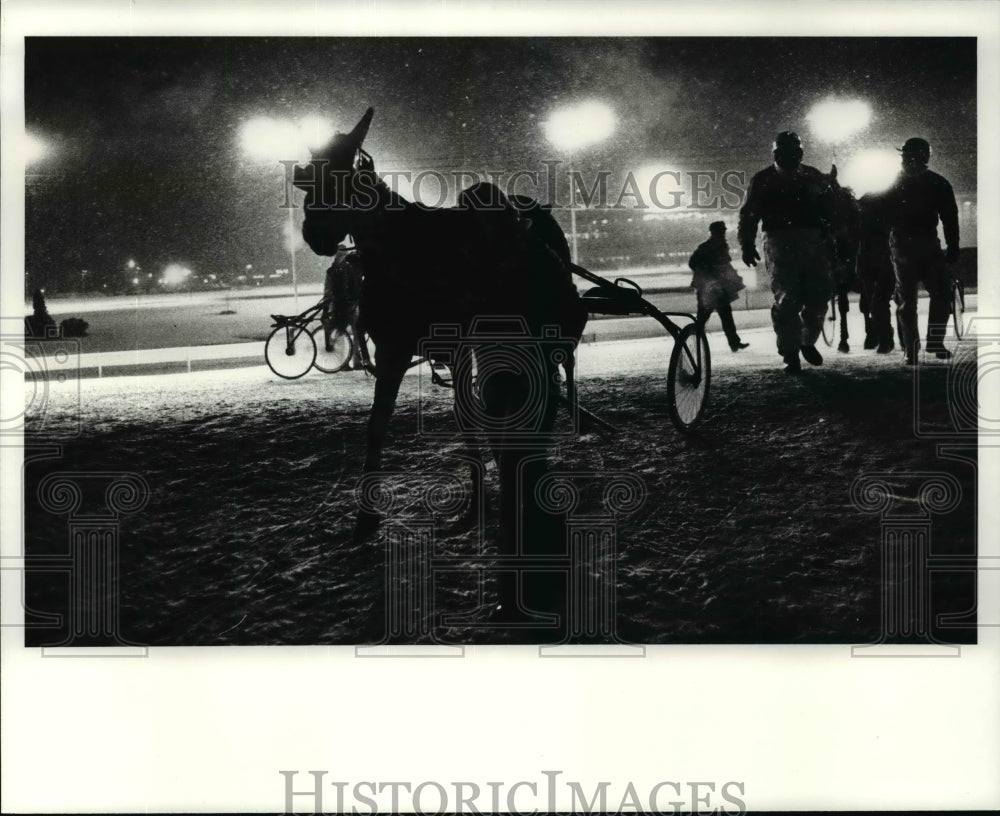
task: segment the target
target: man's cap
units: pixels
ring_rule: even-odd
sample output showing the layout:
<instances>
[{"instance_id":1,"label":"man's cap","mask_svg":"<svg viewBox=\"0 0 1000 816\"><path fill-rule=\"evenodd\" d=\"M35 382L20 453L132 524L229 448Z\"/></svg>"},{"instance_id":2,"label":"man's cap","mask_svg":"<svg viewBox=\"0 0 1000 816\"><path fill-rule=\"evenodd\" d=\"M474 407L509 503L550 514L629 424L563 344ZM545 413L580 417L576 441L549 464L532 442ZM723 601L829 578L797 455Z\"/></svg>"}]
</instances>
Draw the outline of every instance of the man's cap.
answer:
<instances>
[{"instance_id":1,"label":"man's cap","mask_svg":"<svg viewBox=\"0 0 1000 816\"><path fill-rule=\"evenodd\" d=\"M727 227L724 221L716 221L709 224L709 228L710 232L717 232L726 231Z\"/></svg>"},{"instance_id":2,"label":"man's cap","mask_svg":"<svg viewBox=\"0 0 1000 816\"><path fill-rule=\"evenodd\" d=\"M777 134L772 145L774 150L785 149L802 149L802 142L798 134L792 131L784 131Z\"/></svg>"},{"instance_id":3,"label":"man's cap","mask_svg":"<svg viewBox=\"0 0 1000 816\"><path fill-rule=\"evenodd\" d=\"M903 146L896 150L906 155L925 155L929 157L931 153L931 147L928 141L919 137L913 137L906 140Z\"/></svg>"}]
</instances>

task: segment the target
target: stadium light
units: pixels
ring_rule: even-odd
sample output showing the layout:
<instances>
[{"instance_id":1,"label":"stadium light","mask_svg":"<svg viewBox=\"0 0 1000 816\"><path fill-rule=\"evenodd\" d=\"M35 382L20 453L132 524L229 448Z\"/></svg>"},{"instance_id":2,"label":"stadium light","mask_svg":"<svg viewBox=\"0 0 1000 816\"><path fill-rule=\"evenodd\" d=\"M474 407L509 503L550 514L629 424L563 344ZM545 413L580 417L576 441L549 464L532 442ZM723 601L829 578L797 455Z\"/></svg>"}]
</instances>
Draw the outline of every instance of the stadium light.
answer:
<instances>
[{"instance_id":1,"label":"stadium light","mask_svg":"<svg viewBox=\"0 0 1000 816\"><path fill-rule=\"evenodd\" d=\"M681 172L676 164L664 163L645 164L634 172L633 176L643 197L648 209L666 211L678 209L680 201L685 190L682 180Z\"/></svg>"},{"instance_id":2,"label":"stadium light","mask_svg":"<svg viewBox=\"0 0 1000 816\"><path fill-rule=\"evenodd\" d=\"M23 136L21 152L23 156L26 167L36 163L48 156L51 151L51 147L49 143L39 136L29 132L25 132Z\"/></svg>"},{"instance_id":3,"label":"stadium light","mask_svg":"<svg viewBox=\"0 0 1000 816\"><path fill-rule=\"evenodd\" d=\"M828 97L814 105L806 117L811 130L818 140L832 145L834 160L836 160L836 147L866 128L871 122L872 112L868 103L861 100L852 100Z\"/></svg>"},{"instance_id":4,"label":"stadium light","mask_svg":"<svg viewBox=\"0 0 1000 816\"><path fill-rule=\"evenodd\" d=\"M881 149L871 149L862 151L852 156L846 165L842 178L844 184L851 187L857 196L885 191L893 183L900 171L900 160L898 152Z\"/></svg>"},{"instance_id":5,"label":"stadium light","mask_svg":"<svg viewBox=\"0 0 1000 816\"><path fill-rule=\"evenodd\" d=\"M334 128L328 121L318 116L306 116L296 121L266 117L258 117L246 122L241 131L241 144L246 155L259 160L277 163L283 161L293 160L299 163L309 162L311 150L323 146L334 135ZM288 207L287 246L291 261L292 281L295 310L299 312L299 301L295 253L297 248L294 207Z\"/></svg>"},{"instance_id":6,"label":"stadium light","mask_svg":"<svg viewBox=\"0 0 1000 816\"><path fill-rule=\"evenodd\" d=\"M546 137L556 150L566 153L572 153L601 142L610 137L615 131L617 122L613 110L604 103L591 100L554 111L542 126ZM568 169L570 182L571 243L572 261L576 263L578 255L575 197L571 164Z\"/></svg>"}]
</instances>

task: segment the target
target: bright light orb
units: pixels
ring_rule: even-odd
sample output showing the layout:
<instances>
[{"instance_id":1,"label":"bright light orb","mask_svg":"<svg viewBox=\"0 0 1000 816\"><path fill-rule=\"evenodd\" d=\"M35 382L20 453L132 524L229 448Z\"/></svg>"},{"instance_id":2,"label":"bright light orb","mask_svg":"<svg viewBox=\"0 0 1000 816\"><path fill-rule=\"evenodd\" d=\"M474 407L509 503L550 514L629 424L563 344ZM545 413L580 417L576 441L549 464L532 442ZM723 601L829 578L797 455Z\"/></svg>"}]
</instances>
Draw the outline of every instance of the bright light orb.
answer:
<instances>
[{"instance_id":1,"label":"bright light orb","mask_svg":"<svg viewBox=\"0 0 1000 816\"><path fill-rule=\"evenodd\" d=\"M648 209L665 211L679 209L686 205L682 171L674 164L666 162L647 164L634 171L633 175L639 190Z\"/></svg>"},{"instance_id":2,"label":"bright light orb","mask_svg":"<svg viewBox=\"0 0 1000 816\"><path fill-rule=\"evenodd\" d=\"M858 152L847 162L840 180L846 186L850 186L856 195L860 196L870 193L879 193L888 189L898 176L901 167L899 154L893 151L873 149Z\"/></svg>"},{"instance_id":3,"label":"bright light orb","mask_svg":"<svg viewBox=\"0 0 1000 816\"><path fill-rule=\"evenodd\" d=\"M164 269L162 278L165 286L177 286L183 284L192 274L191 270L180 264L175 263L171 263Z\"/></svg>"},{"instance_id":4,"label":"bright light orb","mask_svg":"<svg viewBox=\"0 0 1000 816\"><path fill-rule=\"evenodd\" d=\"M807 116L811 129L818 139L828 143L837 144L849 138L869 125L872 117L871 107L866 102L859 100L846 100L829 97L813 107Z\"/></svg>"},{"instance_id":5,"label":"bright light orb","mask_svg":"<svg viewBox=\"0 0 1000 816\"><path fill-rule=\"evenodd\" d=\"M50 145L40 137L27 131L23 136L22 149L25 165L30 165L36 163L46 157L50 152Z\"/></svg>"},{"instance_id":6,"label":"bright light orb","mask_svg":"<svg viewBox=\"0 0 1000 816\"><path fill-rule=\"evenodd\" d=\"M311 150L318 150L328 144L335 132L330 122L317 115L303 117L299 123L299 131L306 146Z\"/></svg>"},{"instance_id":7,"label":"bright light orb","mask_svg":"<svg viewBox=\"0 0 1000 816\"><path fill-rule=\"evenodd\" d=\"M608 138L615 132L616 120L614 112L606 104L596 101L589 101L555 111L542 125L546 136L556 149L563 151L573 151L595 144Z\"/></svg>"},{"instance_id":8,"label":"bright light orb","mask_svg":"<svg viewBox=\"0 0 1000 816\"><path fill-rule=\"evenodd\" d=\"M310 158L310 149L318 149L327 143L334 133L333 125L317 116L308 116L297 122L266 117L260 117L247 121L242 128L241 141L244 149L248 155L261 160L274 161L293 160L306 163Z\"/></svg>"}]
</instances>

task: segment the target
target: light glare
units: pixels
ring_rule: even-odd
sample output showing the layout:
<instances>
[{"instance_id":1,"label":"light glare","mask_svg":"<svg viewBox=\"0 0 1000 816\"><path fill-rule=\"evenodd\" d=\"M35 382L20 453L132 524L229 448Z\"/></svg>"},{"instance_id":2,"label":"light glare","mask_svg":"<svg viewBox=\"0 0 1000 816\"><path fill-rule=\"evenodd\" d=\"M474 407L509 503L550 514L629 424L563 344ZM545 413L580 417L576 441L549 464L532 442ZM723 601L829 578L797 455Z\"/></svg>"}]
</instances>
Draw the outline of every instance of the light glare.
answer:
<instances>
[{"instance_id":1,"label":"light glare","mask_svg":"<svg viewBox=\"0 0 1000 816\"><path fill-rule=\"evenodd\" d=\"M861 100L846 100L830 97L815 105L807 116L812 132L822 141L833 144L837 144L847 139L867 127L871 120L872 114L870 106Z\"/></svg>"},{"instance_id":2,"label":"light glare","mask_svg":"<svg viewBox=\"0 0 1000 816\"><path fill-rule=\"evenodd\" d=\"M615 132L616 121L614 112L605 104L597 101L590 101L555 111L543 125L546 136L557 149L565 151L577 150L599 142L611 136Z\"/></svg>"},{"instance_id":3,"label":"light glare","mask_svg":"<svg viewBox=\"0 0 1000 816\"><path fill-rule=\"evenodd\" d=\"M23 138L23 153L25 165L30 165L35 163L46 157L50 151L48 143L38 136L34 134L26 132Z\"/></svg>"},{"instance_id":4,"label":"light glare","mask_svg":"<svg viewBox=\"0 0 1000 816\"><path fill-rule=\"evenodd\" d=\"M244 150L251 156L261 160L274 161L293 160L306 163L310 158L312 149L318 149L327 143L334 133L333 126L327 121L317 116L303 117L297 124L289 120L275 119L268 117L258 117L245 123L241 133L241 140Z\"/></svg>"},{"instance_id":5,"label":"light glare","mask_svg":"<svg viewBox=\"0 0 1000 816\"><path fill-rule=\"evenodd\" d=\"M175 263L171 263L163 270L163 283L167 286L177 286L183 284L192 274L191 270L180 264Z\"/></svg>"},{"instance_id":6,"label":"light glare","mask_svg":"<svg viewBox=\"0 0 1000 816\"><path fill-rule=\"evenodd\" d=\"M879 193L889 188L900 172L900 158L898 153L886 150L873 149L859 152L852 157L845 167L841 181L846 186L850 186L858 197L870 193Z\"/></svg>"}]
</instances>

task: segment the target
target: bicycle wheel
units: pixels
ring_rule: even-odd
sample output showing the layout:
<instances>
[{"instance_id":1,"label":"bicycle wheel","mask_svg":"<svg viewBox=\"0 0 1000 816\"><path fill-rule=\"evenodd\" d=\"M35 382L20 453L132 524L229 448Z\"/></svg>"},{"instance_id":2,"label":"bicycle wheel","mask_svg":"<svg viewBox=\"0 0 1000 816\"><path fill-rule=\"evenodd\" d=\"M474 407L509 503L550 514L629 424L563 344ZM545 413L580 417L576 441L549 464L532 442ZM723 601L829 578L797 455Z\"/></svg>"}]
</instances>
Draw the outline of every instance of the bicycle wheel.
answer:
<instances>
[{"instance_id":1,"label":"bicycle wheel","mask_svg":"<svg viewBox=\"0 0 1000 816\"><path fill-rule=\"evenodd\" d=\"M683 433L693 430L701 420L708 401L710 381L710 356L708 343L703 331L698 330L693 323L681 330L670 356L667 377L667 394L670 417L676 428Z\"/></svg>"},{"instance_id":2,"label":"bicycle wheel","mask_svg":"<svg viewBox=\"0 0 1000 816\"><path fill-rule=\"evenodd\" d=\"M271 370L280 377L287 379L298 379L309 371L317 357L316 344L312 337L302 326L279 326L272 331L265 344L265 359Z\"/></svg>"},{"instance_id":3,"label":"bicycle wheel","mask_svg":"<svg viewBox=\"0 0 1000 816\"><path fill-rule=\"evenodd\" d=\"M964 288L961 281L955 280L952 285L951 312L953 320L956 339L962 339L964 328Z\"/></svg>"},{"instance_id":4,"label":"bicycle wheel","mask_svg":"<svg viewBox=\"0 0 1000 816\"><path fill-rule=\"evenodd\" d=\"M822 338L828 347L832 346L837 334L836 328L837 312L837 308L836 297L830 299L829 312L824 318L822 322Z\"/></svg>"},{"instance_id":5,"label":"bicycle wheel","mask_svg":"<svg viewBox=\"0 0 1000 816\"><path fill-rule=\"evenodd\" d=\"M317 352L314 366L319 370L325 373L335 373L343 369L351 359L353 351L353 341L347 332L335 333L331 338L331 351L326 350L324 331L324 327L320 325L313 329L311 333Z\"/></svg>"}]
</instances>

